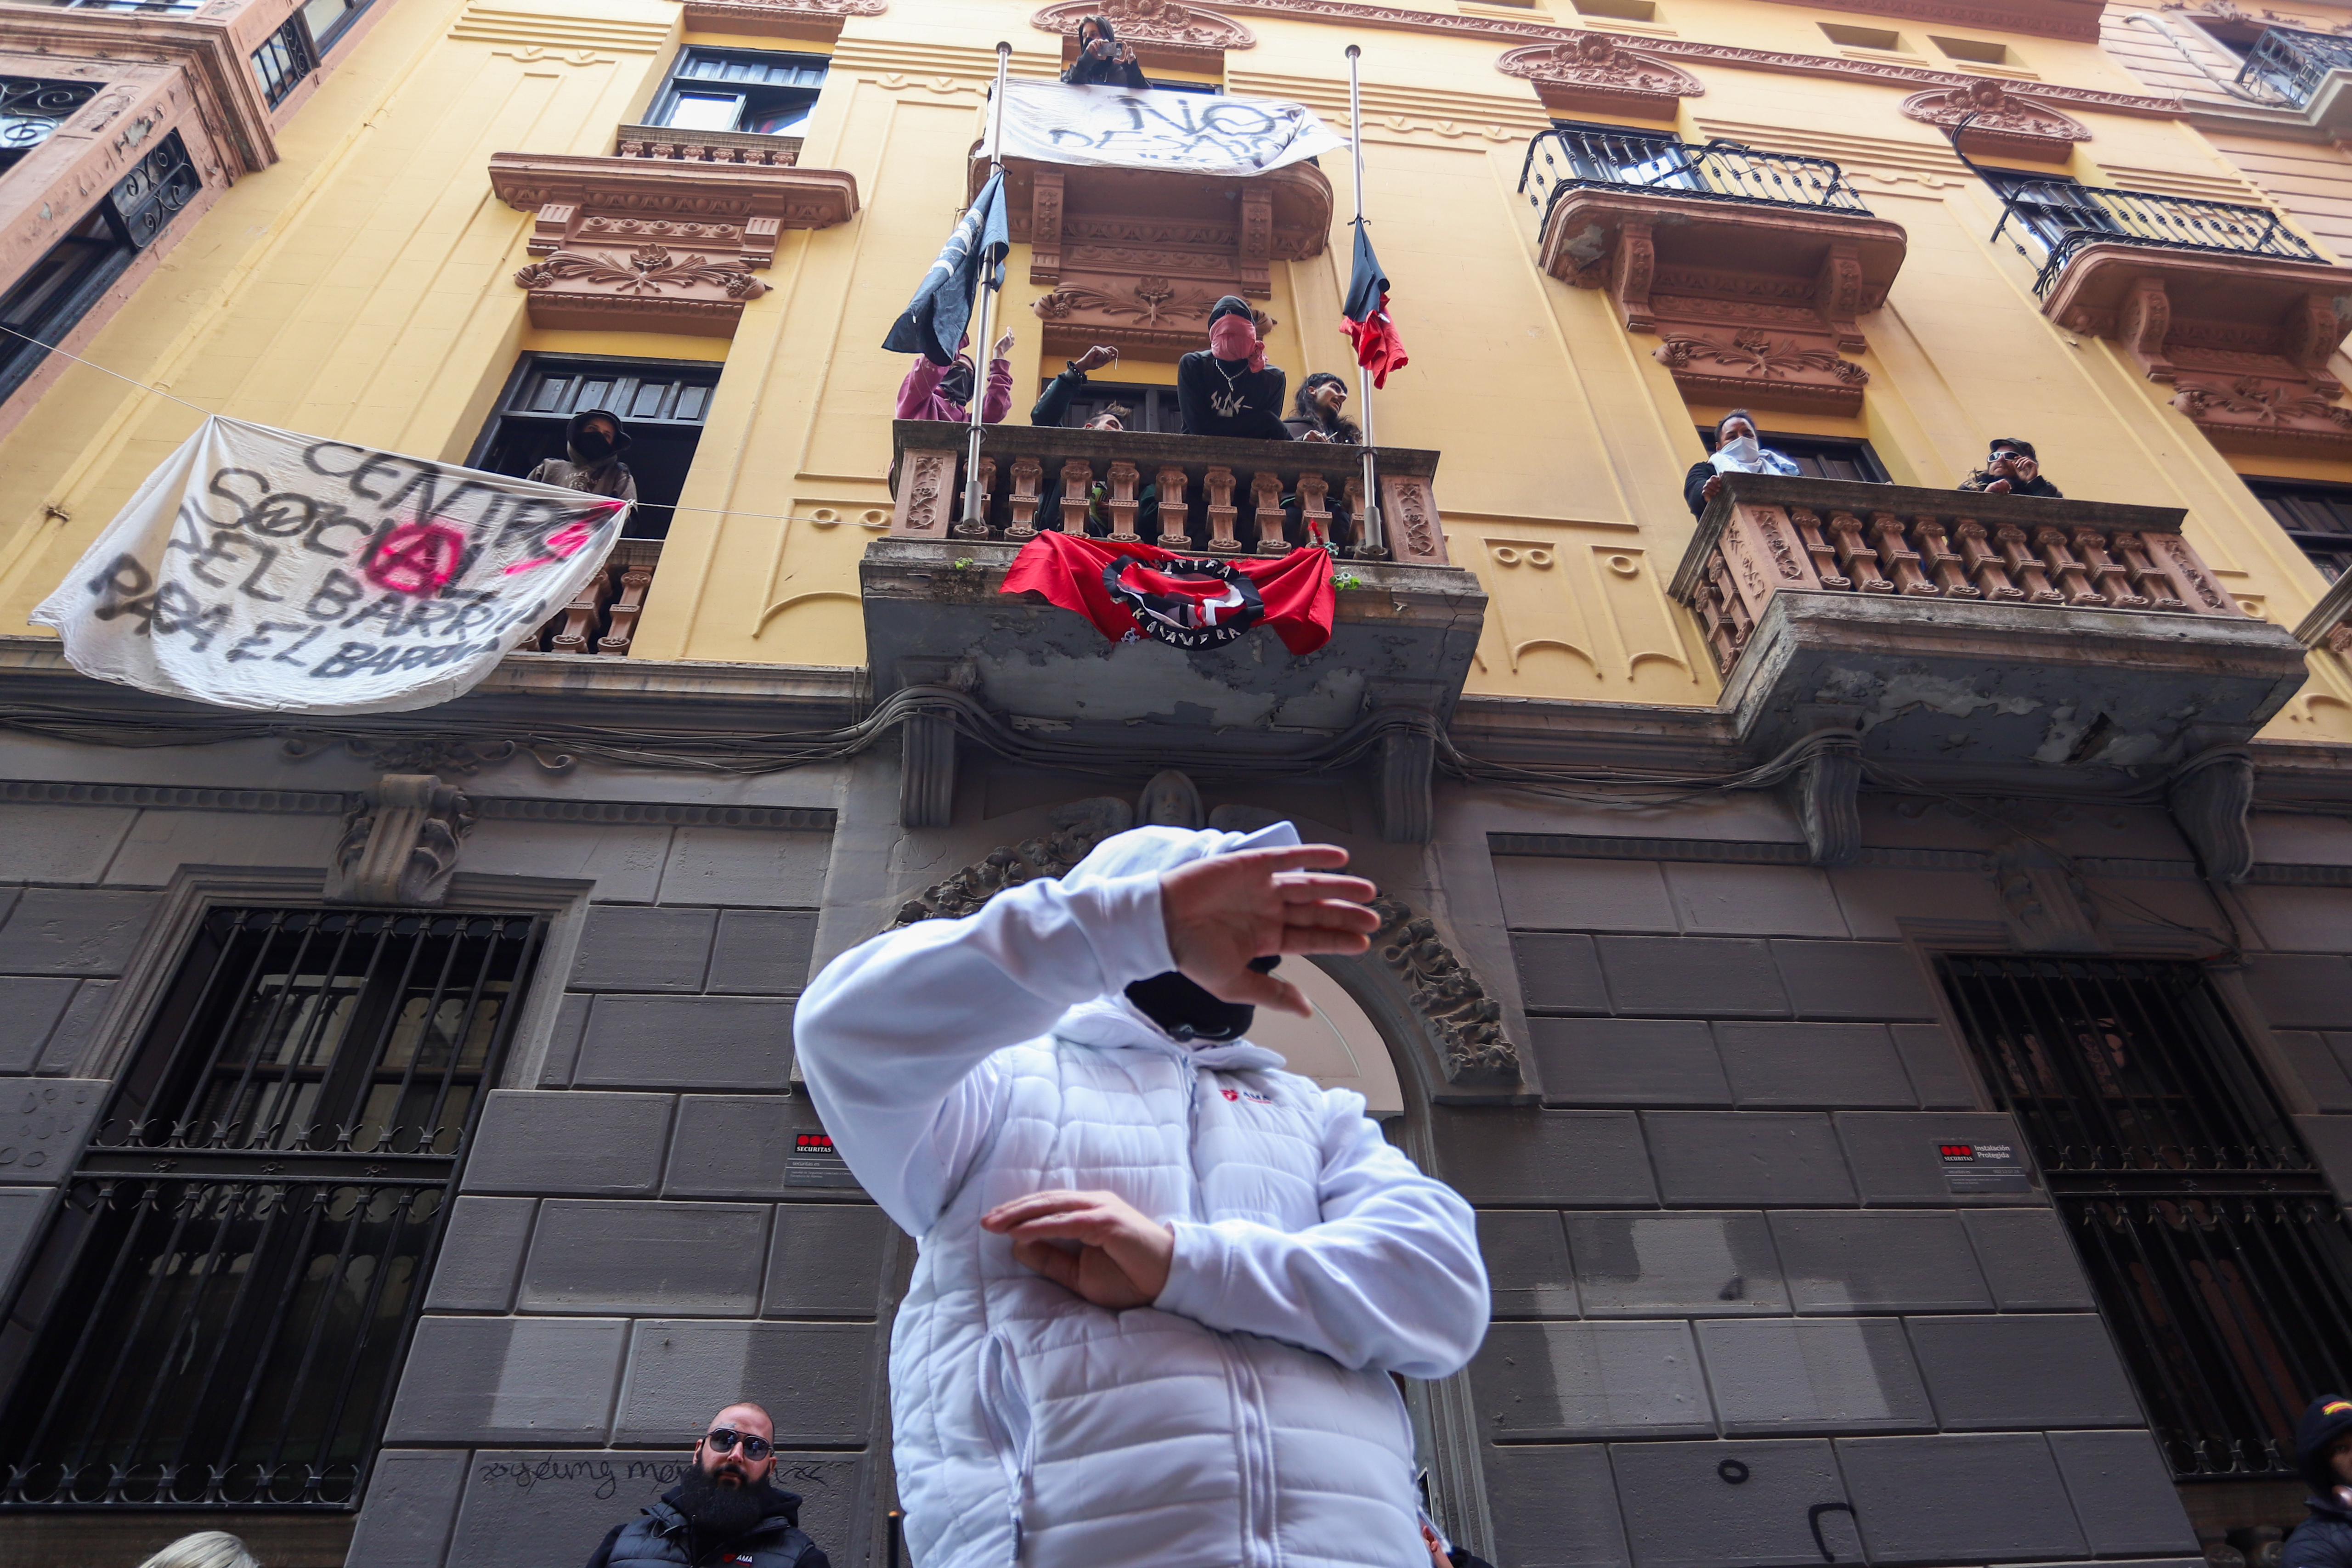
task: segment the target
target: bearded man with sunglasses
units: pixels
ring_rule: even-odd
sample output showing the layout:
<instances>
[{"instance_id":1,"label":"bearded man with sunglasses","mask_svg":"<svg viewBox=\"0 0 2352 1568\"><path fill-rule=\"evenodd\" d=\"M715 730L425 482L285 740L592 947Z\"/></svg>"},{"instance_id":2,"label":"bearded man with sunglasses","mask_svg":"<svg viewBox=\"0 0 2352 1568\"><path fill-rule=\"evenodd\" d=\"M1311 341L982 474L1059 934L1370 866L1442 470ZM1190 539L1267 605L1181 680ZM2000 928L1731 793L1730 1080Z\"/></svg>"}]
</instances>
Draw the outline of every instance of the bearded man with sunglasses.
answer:
<instances>
[{"instance_id":1,"label":"bearded man with sunglasses","mask_svg":"<svg viewBox=\"0 0 2352 1568\"><path fill-rule=\"evenodd\" d=\"M774 1459L772 1421L763 1407L745 1401L719 1411L694 1448L694 1463L684 1478L636 1520L614 1526L589 1561L586 1568L699 1568L724 1563L738 1568L830 1568L828 1555L797 1527L801 1497L771 1485Z\"/></svg>"}]
</instances>

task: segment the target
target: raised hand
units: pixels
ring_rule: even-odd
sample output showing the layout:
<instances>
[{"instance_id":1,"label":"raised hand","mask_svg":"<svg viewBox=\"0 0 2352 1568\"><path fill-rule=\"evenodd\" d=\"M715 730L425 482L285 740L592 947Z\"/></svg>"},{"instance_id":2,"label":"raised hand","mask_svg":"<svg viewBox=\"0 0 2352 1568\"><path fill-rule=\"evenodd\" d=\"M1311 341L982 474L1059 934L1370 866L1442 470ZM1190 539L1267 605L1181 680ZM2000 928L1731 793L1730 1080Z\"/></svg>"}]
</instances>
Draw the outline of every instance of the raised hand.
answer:
<instances>
[{"instance_id":1,"label":"raised hand","mask_svg":"<svg viewBox=\"0 0 2352 1568\"><path fill-rule=\"evenodd\" d=\"M1307 1018L1313 1012L1302 993L1287 982L1248 967L1253 959L1276 954L1357 954L1365 951L1380 919L1366 904L1378 890L1365 879L1325 873L1347 864L1348 852L1335 845L1320 844L1244 852L1202 859L1161 874L1161 900L1168 943L1179 970L1223 1000L1273 1008Z\"/></svg>"},{"instance_id":2,"label":"raised hand","mask_svg":"<svg viewBox=\"0 0 2352 1568\"><path fill-rule=\"evenodd\" d=\"M1150 1304L1166 1288L1175 1247L1171 1228L1150 1219L1113 1193L1053 1190L1006 1202L985 1214L980 1222L986 1231L1010 1237L1016 1261L1096 1305L1118 1311Z\"/></svg>"},{"instance_id":3,"label":"raised hand","mask_svg":"<svg viewBox=\"0 0 2352 1568\"><path fill-rule=\"evenodd\" d=\"M1008 357L1015 343L1014 334L1009 329L996 341L992 357L996 360L1003 360Z\"/></svg>"},{"instance_id":4,"label":"raised hand","mask_svg":"<svg viewBox=\"0 0 2352 1568\"><path fill-rule=\"evenodd\" d=\"M1120 352L1116 347L1098 344L1091 347L1071 364L1073 368L1082 372L1088 372L1117 361Z\"/></svg>"}]
</instances>

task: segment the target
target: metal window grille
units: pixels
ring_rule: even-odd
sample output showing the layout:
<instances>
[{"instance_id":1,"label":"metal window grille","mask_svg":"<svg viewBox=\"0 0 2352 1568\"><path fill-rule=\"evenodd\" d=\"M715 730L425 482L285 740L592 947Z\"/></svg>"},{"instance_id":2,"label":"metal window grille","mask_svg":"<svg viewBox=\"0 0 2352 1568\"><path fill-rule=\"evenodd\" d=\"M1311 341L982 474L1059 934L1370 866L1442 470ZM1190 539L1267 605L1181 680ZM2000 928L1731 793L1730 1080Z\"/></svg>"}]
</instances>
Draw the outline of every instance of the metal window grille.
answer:
<instances>
[{"instance_id":1,"label":"metal window grille","mask_svg":"<svg viewBox=\"0 0 2352 1568\"><path fill-rule=\"evenodd\" d=\"M2352 70L2352 39L2339 36L2274 26L2267 27L2246 56L2237 78L2241 84L2259 81L2299 106L2306 106L2326 78L2334 72Z\"/></svg>"},{"instance_id":2,"label":"metal window grille","mask_svg":"<svg viewBox=\"0 0 2352 1568\"><path fill-rule=\"evenodd\" d=\"M274 109L283 102L317 66L316 53L302 16L299 12L288 19L250 57L268 106Z\"/></svg>"},{"instance_id":3,"label":"metal window grille","mask_svg":"<svg viewBox=\"0 0 2352 1568\"><path fill-rule=\"evenodd\" d=\"M95 82L64 82L0 75L0 171L10 167L32 149L43 143L70 116L94 97L102 84Z\"/></svg>"},{"instance_id":4,"label":"metal window grille","mask_svg":"<svg viewBox=\"0 0 2352 1568\"><path fill-rule=\"evenodd\" d=\"M1946 988L1998 1098L2018 1120L2049 1184L2177 1479L2293 1479L2294 1424L2308 1399L2352 1381L2352 1238L2325 1182L2197 966L2095 959L1952 956L1942 961Z\"/></svg>"},{"instance_id":5,"label":"metal window grille","mask_svg":"<svg viewBox=\"0 0 2352 1568\"><path fill-rule=\"evenodd\" d=\"M1719 139L1697 147L1666 137L1601 127L1566 125L1539 133L1529 143L1518 188L1546 221L1564 191L1587 186L1635 187L1694 201L1836 210L1867 217L1870 212L1835 162L1825 159L1754 149Z\"/></svg>"},{"instance_id":6,"label":"metal window grille","mask_svg":"<svg viewBox=\"0 0 2352 1568\"><path fill-rule=\"evenodd\" d=\"M0 1418L1 1507L352 1508L358 1501L467 1141L514 1025L542 927L526 915L220 909L209 915L75 1170L0 1336L0 1372L9 1394Z\"/></svg>"}]
</instances>

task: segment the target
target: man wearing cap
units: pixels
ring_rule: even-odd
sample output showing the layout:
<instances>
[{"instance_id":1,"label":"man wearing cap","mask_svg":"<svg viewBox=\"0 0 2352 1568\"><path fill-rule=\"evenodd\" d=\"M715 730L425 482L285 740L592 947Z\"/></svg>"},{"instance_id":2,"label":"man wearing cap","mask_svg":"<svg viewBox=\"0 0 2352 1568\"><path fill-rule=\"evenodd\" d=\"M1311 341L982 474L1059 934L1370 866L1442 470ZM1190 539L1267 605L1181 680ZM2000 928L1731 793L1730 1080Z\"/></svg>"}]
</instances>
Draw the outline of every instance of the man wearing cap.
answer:
<instances>
[{"instance_id":1,"label":"man wearing cap","mask_svg":"<svg viewBox=\"0 0 2352 1568\"><path fill-rule=\"evenodd\" d=\"M1986 465L1962 481L1958 487L1963 490L2063 499L2063 492L2040 473L2034 449L2030 443L2015 438L1994 438L1990 444Z\"/></svg>"},{"instance_id":2,"label":"man wearing cap","mask_svg":"<svg viewBox=\"0 0 2352 1568\"><path fill-rule=\"evenodd\" d=\"M795 1049L815 1107L861 1184L920 1248L892 1343L893 1442L913 1560L928 1568L1424 1567L1411 1424L1392 1376L1443 1378L1465 1364L1482 1340L1490 1303L1469 1207L1388 1143L1355 1092L1319 1088L1244 1038L1257 1003L1307 1016L1305 997L1270 971L1284 955L1361 953L1376 925L1370 883L1335 873L1348 856L1281 823L1252 835L1150 826L1108 837L1066 874L1006 889L971 917L921 921L875 938L832 961L796 1009Z\"/></svg>"},{"instance_id":3,"label":"man wearing cap","mask_svg":"<svg viewBox=\"0 0 2352 1568\"><path fill-rule=\"evenodd\" d=\"M1178 393L1182 434L1287 442L1292 434L1284 423L1286 377L1280 368L1268 366L1254 312L1242 298L1227 295L1212 306L1209 321L1210 348L1183 355L1178 365Z\"/></svg>"}]
</instances>

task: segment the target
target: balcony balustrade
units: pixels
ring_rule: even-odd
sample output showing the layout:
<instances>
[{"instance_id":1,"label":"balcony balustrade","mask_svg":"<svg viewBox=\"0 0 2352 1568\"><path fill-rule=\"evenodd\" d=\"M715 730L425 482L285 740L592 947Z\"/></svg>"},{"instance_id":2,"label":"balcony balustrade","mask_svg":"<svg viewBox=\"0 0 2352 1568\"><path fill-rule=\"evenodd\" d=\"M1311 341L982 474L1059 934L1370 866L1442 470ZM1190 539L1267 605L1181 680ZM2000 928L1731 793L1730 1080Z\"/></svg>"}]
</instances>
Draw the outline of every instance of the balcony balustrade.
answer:
<instances>
[{"instance_id":1,"label":"balcony balustrade","mask_svg":"<svg viewBox=\"0 0 2352 1568\"><path fill-rule=\"evenodd\" d=\"M2019 768L2132 768L2171 762L2211 746L2242 743L2273 715L2306 678L2302 647L2289 632L2246 616L2182 534L2183 510L1736 474L1704 515L1671 590L1699 620L1743 736L1773 749L1825 728L1859 730L1866 752L1923 768L1966 763Z\"/></svg>"},{"instance_id":2,"label":"balcony balustrade","mask_svg":"<svg viewBox=\"0 0 2352 1568\"><path fill-rule=\"evenodd\" d=\"M2352 130L2352 37L2274 26L2266 29L2247 57L2237 78L2241 83L2266 87L2299 109L2313 124L2332 131Z\"/></svg>"},{"instance_id":3,"label":"balcony balustrade","mask_svg":"<svg viewBox=\"0 0 2352 1568\"><path fill-rule=\"evenodd\" d=\"M1833 162L1716 141L1698 147L1661 137L1560 128L1539 134L1529 144L1519 189L1539 214L1539 256L1548 273L1579 287L1608 288L1628 330L1661 338L1655 352L1690 401L1851 413L1859 409L1869 372L1840 352L1866 347L1855 319L1882 306L1907 248L1904 229L1873 214Z\"/></svg>"},{"instance_id":4,"label":"balcony balustrade","mask_svg":"<svg viewBox=\"0 0 2352 1568\"><path fill-rule=\"evenodd\" d=\"M1307 772L1364 758L1371 765L1384 834L1403 841L1427 837L1434 740L1465 680L1483 624L1486 597L1470 573L1448 565L1433 486L1437 453L1376 447L1377 476L1393 559L1343 558L1331 638L1320 650L1294 656L1263 627L1215 646L1190 650L1150 640L1114 643L1090 621L1032 595L998 591L1023 544L1046 529L1084 530L1096 506L1110 536L1209 556L1272 553L1323 542L1334 502L1359 517L1361 448L1013 425L988 426L981 465L987 522L961 526L962 426L905 420L896 424L896 515L887 535L870 543L859 569L872 693L879 700L907 686L954 686L1007 724L1098 758L1181 757L1199 766ZM908 722L900 814L908 826L941 826L952 803L956 732L950 718L920 716ZM1057 484L1067 505L1046 515L1044 492ZM1148 486L1158 522L1146 528Z\"/></svg>"},{"instance_id":5,"label":"balcony balustrade","mask_svg":"<svg viewBox=\"0 0 2352 1568\"><path fill-rule=\"evenodd\" d=\"M626 657L663 549L660 540L623 539L615 545L603 568L560 614L542 627L528 646L541 652Z\"/></svg>"},{"instance_id":6,"label":"balcony balustrade","mask_svg":"<svg viewBox=\"0 0 2352 1568\"><path fill-rule=\"evenodd\" d=\"M766 167L796 167L805 141L800 137L739 132L701 131L631 124L617 128L614 153L619 158Z\"/></svg>"},{"instance_id":7,"label":"balcony balustrade","mask_svg":"<svg viewBox=\"0 0 2352 1568\"><path fill-rule=\"evenodd\" d=\"M2103 246L2205 254L2220 257L2256 257L2326 266L2326 260L2307 240L2285 225L2275 209L2123 189L2084 186L2068 181L2010 180L2001 183L2005 215L1992 235L1996 242L2011 225L2042 254L2034 286L2037 298L2047 299L2067 269L2091 248Z\"/></svg>"}]
</instances>

